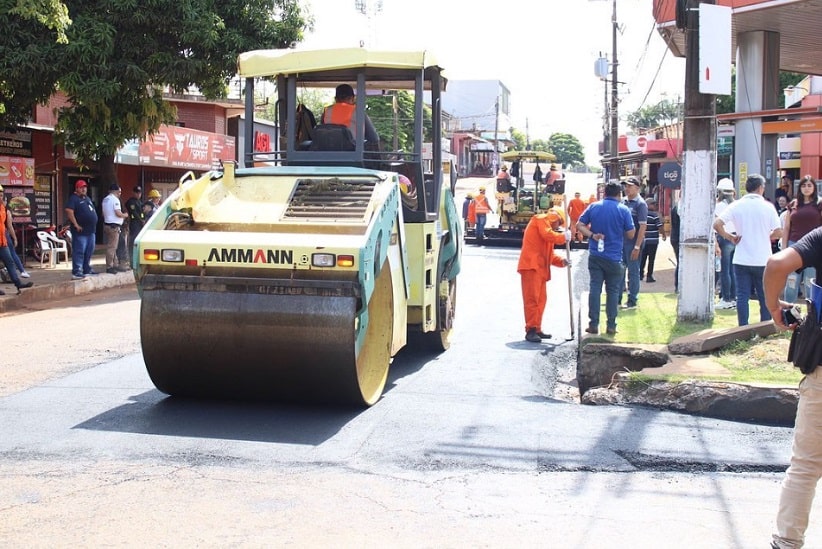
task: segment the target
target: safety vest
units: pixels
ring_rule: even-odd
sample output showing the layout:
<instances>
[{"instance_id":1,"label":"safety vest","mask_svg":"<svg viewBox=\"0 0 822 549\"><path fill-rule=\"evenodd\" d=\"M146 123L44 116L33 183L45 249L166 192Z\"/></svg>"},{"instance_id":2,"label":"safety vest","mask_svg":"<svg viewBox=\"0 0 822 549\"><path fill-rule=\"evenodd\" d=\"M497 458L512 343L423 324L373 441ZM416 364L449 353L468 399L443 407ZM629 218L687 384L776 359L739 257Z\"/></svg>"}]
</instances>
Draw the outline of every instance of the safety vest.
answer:
<instances>
[{"instance_id":1,"label":"safety vest","mask_svg":"<svg viewBox=\"0 0 822 549\"><path fill-rule=\"evenodd\" d=\"M356 135L355 113L356 106L348 103L336 103L325 108L323 112L322 123L327 124L336 124L348 127L352 135Z\"/></svg>"},{"instance_id":2,"label":"safety vest","mask_svg":"<svg viewBox=\"0 0 822 549\"><path fill-rule=\"evenodd\" d=\"M487 197L483 195L478 195L474 200L476 205L475 210L476 214L487 214L491 212L491 209L489 205Z\"/></svg>"},{"instance_id":3,"label":"safety vest","mask_svg":"<svg viewBox=\"0 0 822 549\"><path fill-rule=\"evenodd\" d=\"M0 203L0 247L5 247L9 244L6 238L7 224L7 212L4 204Z\"/></svg>"}]
</instances>

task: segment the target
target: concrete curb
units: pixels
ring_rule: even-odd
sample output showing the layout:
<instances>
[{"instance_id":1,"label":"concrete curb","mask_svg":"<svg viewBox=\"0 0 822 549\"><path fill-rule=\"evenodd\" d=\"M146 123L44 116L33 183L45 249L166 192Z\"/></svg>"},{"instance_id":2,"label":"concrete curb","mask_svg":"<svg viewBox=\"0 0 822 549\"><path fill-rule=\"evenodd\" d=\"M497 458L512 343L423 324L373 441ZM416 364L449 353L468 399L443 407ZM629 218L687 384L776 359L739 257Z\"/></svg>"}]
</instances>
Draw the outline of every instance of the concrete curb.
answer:
<instances>
[{"instance_id":1,"label":"concrete curb","mask_svg":"<svg viewBox=\"0 0 822 549\"><path fill-rule=\"evenodd\" d=\"M135 284L134 271L128 271L114 274L105 273L86 277L82 280L68 280L38 285L37 284L31 288L23 289L19 295L8 295L0 301L0 314L25 308L35 303L62 299L82 295L86 295L95 291Z\"/></svg>"}]
</instances>

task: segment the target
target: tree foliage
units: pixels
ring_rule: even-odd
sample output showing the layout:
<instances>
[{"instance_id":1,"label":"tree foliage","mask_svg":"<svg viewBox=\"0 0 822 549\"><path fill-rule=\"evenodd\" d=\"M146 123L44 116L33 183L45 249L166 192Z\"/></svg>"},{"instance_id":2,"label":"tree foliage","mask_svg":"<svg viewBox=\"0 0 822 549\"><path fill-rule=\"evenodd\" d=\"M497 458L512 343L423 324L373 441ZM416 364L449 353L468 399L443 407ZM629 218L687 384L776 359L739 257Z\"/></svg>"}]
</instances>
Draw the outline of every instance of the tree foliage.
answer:
<instances>
[{"instance_id":1,"label":"tree foliage","mask_svg":"<svg viewBox=\"0 0 822 549\"><path fill-rule=\"evenodd\" d=\"M55 32L57 41L61 43L66 43L67 39L65 31L71 23L66 5L59 0L17 0L16 3L10 0L0 2L0 13L7 13L28 20L33 20Z\"/></svg>"},{"instance_id":2,"label":"tree foliage","mask_svg":"<svg viewBox=\"0 0 822 549\"><path fill-rule=\"evenodd\" d=\"M15 38L4 38L5 54L30 57L31 70L24 79L19 73L5 82L15 91L35 74L41 75L39 93L29 92L25 96L47 97L55 82L70 101L60 109L56 138L71 148L82 164L98 158L101 162L101 171L113 173L112 155L126 140L151 135L164 123L174 123L176 116L173 106L163 99L165 88L181 93L196 87L209 99L226 96L228 80L236 74L236 59L239 52L262 48L284 48L301 39L310 22L303 13L298 0L222 0L216 3L193 0L75 0L70 3L71 24L66 32L69 43L55 47L35 38L35 29L25 25L27 19L16 16Z\"/></svg>"},{"instance_id":3,"label":"tree foliage","mask_svg":"<svg viewBox=\"0 0 822 549\"><path fill-rule=\"evenodd\" d=\"M653 105L646 105L635 111L628 113L627 118L627 124L634 131L638 133L644 133L658 127L674 124L682 119L682 114L683 104L679 101L675 101L665 98Z\"/></svg>"},{"instance_id":4,"label":"tree foliage","mask_svg":"<svg viewBox=\"0 0 822 549\"><path fill-rule=\"evenodd\" d=\"M585 157L584 150L580 142L575 136L564 133L553 133L548 140L549 146L549 152L553 153L557 158L557 162L568 168L585 165Z\"/></svg>"}]
</instances>

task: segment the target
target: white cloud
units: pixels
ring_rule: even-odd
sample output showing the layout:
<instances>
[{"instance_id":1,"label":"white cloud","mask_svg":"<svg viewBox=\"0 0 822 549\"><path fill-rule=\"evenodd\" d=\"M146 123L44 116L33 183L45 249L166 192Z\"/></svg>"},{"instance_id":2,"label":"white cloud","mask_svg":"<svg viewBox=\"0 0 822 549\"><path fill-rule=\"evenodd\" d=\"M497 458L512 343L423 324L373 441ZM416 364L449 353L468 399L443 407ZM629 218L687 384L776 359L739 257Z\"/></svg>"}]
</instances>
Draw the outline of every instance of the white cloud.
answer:
<instances>
[{"instance_id":1,"label":"white cloud","mask_svg":"<svg viewBox=\"0 0 822 549\"><path fill-rule=\"evenodd\" d=\"M539 2L532 0L508 0L503 3L468 0L382 0L382 12L366 17L355 11L355 0L311 0L309 7L315 18L315 30L301 46L311 48L358 46L361 40L370 48L431 49L452 79L500 79L511 91L511 114L517 129L525 133L527 121L530 139L544 139L554 132L571 133L583 142L588 163L597 163L597 143L602 137L605 100L605 84L594 76L594 64L601 51L610 59L612 47L612 1L562 0ZM646 96L645 104L654 104L665 94L673 98L683 95L685 62L667 53L662 38L655 32L650 0L617 0L617 18L622 31L618 36L618 79L624 83L619 87L620 118L639 107Z\"/></svg>"}]
</instances>

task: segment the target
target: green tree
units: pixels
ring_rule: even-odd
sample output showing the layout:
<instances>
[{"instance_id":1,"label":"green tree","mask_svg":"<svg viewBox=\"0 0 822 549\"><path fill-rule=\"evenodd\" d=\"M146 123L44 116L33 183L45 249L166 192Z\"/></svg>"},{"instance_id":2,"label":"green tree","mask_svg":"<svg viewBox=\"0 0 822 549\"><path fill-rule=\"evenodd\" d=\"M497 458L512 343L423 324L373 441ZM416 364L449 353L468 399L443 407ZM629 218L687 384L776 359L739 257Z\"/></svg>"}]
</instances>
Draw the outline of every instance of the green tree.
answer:
<instances>
[{"instance_id":1,"label":"green tree","mask_svg":"<svg viewBox=\"0 0 822 549\"><path fill-rule=\"evenodd\" d=\"M396 102L397 108L396 117L394 111L394 94L388 94L380 96L371 96L366 99L369 117L372 121L379 136L383 150L396 150L408 152L413 151L414 109L414 95L405 90L397 90L396 95ZM429 143L432 139L432 112L429 106L425 105L423 111L423 140Z\"/></svg>"},{"instance_id":2,"label":"green tree","mask_svg":"<svg viewBox=\"0 0 822 549\"><path fill-rule=\"evenodd\" d=\"M736 68L732 67L732 84L731 95L720 95L716 96L716 114L725 114L735 112L736 80ZM780 71L779 76L779 81L780 91L797 84L807 76L799 73Z\"/></svg>"},{"instance_id":3,"label":"green tree","mask_svg":"<svg viewBox=\"0 0 822 549\"><path fill-rule=\"evenodd\" d=\"M531 142L531 150L537 151L541 151L550 152L550 144L549 140L536 139Z\"/></svg>"},{"instance_id":4,"label":"green tree","mask_svg":"<svg viewBox=\"0 0 822 549\"><path fill-rule=\"evenodd\" d=\"M683 106L681 102L665 98L653 105L646 105L635 111L628 113L627 118L627 123L630 128L638 133L644 133L655 128L672 124L680 120Z\"/></svg>"},{"instance_id":5,"label":"green tree","mask_svg":"<svg viewBox=\"0 0 822 549\"><path fill-rule=\"evenodd\" d=\"M556 156L557 162L568 168L576 167L585 165L585 159L584 150L580 142L575 136L564 133L553 133L548 140L549 146L549 151Z\"/></svg>"},{"instance_id":6,"label":"green tree","mask_svg":"<svg viewBox=\"0 0 822 549\"><path fill-rule=\"evenodd\" d=\"M36 42L20 42L16 49L36 48L42 61L52 64L60 90L69 98L68 106L59 109L56 138L76 152L79 162L86 164L97 159L102 176L115 180L113 158L115 152L126 140L154 134L163 123L174 123L176 116L175 109L162 97L166 86L179 94L196 86L207 98L225 97L229 79L235 74L237 55L243 51L262 48L283 48L301 39L310 22L303 14L298 0L222 0L218 2L201 2L193 0L153 0L149 6L136 0L75 0L70 5L71 25L67 30L68 43L55 49Z\"/></svg>"},{"instance_id":7,"label":"green tree","mask_svg":"<svg viewBox=\"0 0 822 549\"><path fill-rule=\"evenodd\" d=\"M58 72L53 62L66 40L65 31L70 22L63 4L49 0L0 0L0 27L3 31L0 35L0 100L0 126L9 127L26 123L31 117L33 105L45 103L55 90Z\"/></svg>"},{"instance_id":8,"label":"green tree","mask_svg":"<svg viewBox=\"0 0 822 549\"><path fill-rule=\"evenodd\" d=\"M525 150L527 143L527 139L525 134L515 128L511 127L509 130L510 135L515 144L515 150Z\"/></svg>"}]
</instances>

